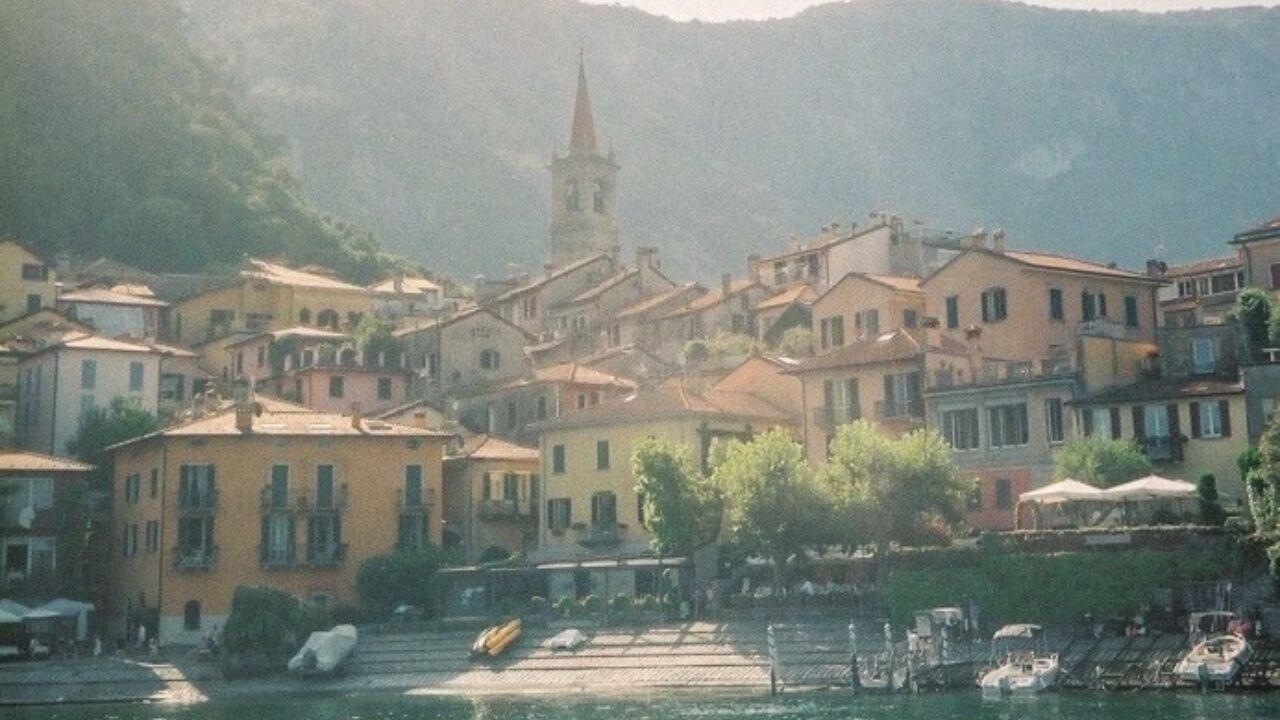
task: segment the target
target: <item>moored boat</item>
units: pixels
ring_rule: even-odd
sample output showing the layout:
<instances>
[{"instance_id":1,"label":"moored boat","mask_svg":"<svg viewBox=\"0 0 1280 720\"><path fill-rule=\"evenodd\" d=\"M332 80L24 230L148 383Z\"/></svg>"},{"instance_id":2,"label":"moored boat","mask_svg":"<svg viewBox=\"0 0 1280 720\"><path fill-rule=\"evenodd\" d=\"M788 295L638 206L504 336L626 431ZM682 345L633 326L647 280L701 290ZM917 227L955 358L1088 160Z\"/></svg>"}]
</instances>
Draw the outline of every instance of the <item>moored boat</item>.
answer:
<instances>
[{"instance_id":1,"label":"moored boat","mask_svg":"<svg viewBox=\"0 0 1280 720\"><path fill-rule=\"evenodd\" d=\"M354 652L358 641L357 629L351 625L338 625L328 631L313 632L295 656L289 660L287 667L289 671L305 675L334 675L345 668Z\"/></svg>"},{"instance_id":2,"label":"moored boat","mask_svg":"<svg viewBox=\"0 0 1280 720\"><path fill-rule=\"evenodd\" d=\"M1034 649L1020 649L1007 652L1002 663L982 676L978 682L984 694L1013 695L1035 694L1047 689L1055 683L1059 675L1060 665L1058 655L1038 652ZM1017 624L1003 627L992 637L993 651L1001 645L1008 645L1018 642L1038 644L1042 646L1042 627L1030 624Z\"/></svg>"},{"instance_id":3,"label":"moored boat","mask_svg":"<svg viewBox=\"0 0 1280 720\"><path fill-rule=\"evenodd\" d=\"M515 642L520 636L522 632L522 625L521 620L517 618L503 624L490 627L481 633L473 644L471 650L472 657L497 657Z\"/></svg>"},{"instance_id":4,"label":"moored boat","mask_svg":"<svg viewBox=\"0 0 1280 720\"><path fill-rule=\"evenodd\" d=\"M1231 683L1241 671L1252 655L1252 649L1244 638L1229 634L1224 634L1211 637L1197 644L1175 665L1174 672L1180 681L1221 687Z\"/></svg>"}]
</instances>

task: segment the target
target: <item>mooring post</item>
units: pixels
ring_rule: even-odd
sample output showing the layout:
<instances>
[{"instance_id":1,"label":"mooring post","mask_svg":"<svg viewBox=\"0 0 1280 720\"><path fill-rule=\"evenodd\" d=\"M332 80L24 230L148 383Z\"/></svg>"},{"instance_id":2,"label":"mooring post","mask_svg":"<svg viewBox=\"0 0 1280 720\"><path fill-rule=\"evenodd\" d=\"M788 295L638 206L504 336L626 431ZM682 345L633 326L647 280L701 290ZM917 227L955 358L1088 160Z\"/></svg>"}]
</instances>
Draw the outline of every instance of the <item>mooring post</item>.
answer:
<instances>
[{"instance_id":1,"label":"mooring post","mask_svg":"<svg viewBox=\"0 0 1280 720\"><path fill-rule=\"evenodd\" d=\"M776 643L775 638L774 626L771 622L767 627L767 646L770 664L770 693L771 697L776 696L778 692L778 660Z\"/></svg>"},{"instance_id":2,"label":"mooring post","mask_svg":"<svg viewBox=\"0 0 1280 720\"><path fill-rule=\"evenodd\" d=\"M860 674L858 665L856 627L852 620L848 626L848 631L850 650L850 683L851 691L858 692L861 688Z\"/></svg>"}]
</instances>

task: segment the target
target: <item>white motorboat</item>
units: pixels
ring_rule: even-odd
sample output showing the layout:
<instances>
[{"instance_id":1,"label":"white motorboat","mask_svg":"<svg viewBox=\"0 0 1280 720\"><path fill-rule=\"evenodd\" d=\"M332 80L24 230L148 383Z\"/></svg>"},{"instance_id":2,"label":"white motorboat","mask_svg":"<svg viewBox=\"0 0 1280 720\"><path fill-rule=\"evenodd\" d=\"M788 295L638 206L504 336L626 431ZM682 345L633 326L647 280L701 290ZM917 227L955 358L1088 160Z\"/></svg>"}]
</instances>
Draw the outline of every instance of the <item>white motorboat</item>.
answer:
<instances>
[{"instance_id":1,"label":"white motorboat","mask_svg":"<svg viewBox=\"0 0 1280 720\"><path fill-rule=\"evenodd\" d=\"M323 675L334 674L343 669L354 652L358 639L356 627L350 625L338 625L328 631L313 632L295 656L289 660L287 667L289 671L306 675Z\"/></svg>"},{"instance_id":2,"label":"white motorboat","mask_svg":"<svg viewBox=\"0 0 1280 720\"><path fill-rule=\"evenodd\" d=\"M1250 658L1252 651L1247 641L1236 635L1225 634L1211 637L1194 646L1175 666L1174 671L1180 681L1205 685L1224 686L1233 681Z\"/></svg>"},{"instance_id":3,"label":"white motorboat","mask_svg":"<svg viewBox=\"0 0 1280 720\"><path fill-rule=\"evenodd\" d=\"M580 630L572 628L563 631L554 636L548 641L547 645L550 649L557 650L575 650L587 642L587 636Z\"/></svg>"},{"instance_id":4,"label":"white motorboat","mask_svg":"<svg viewBox=\"0 0 1280 720\"><path fill-rule=\"evenodd\" d=\"M987 673L981 678L980 683L983 692L1002 695L1018 695L1038 693L1052 686L1056 680L1060 670L1058 655L1036 656L1030 653L1016 653L1010 655L1003 664Z\"/></svg>"},{"instance_id":5,"label":"white motorboat","mask_svg":"<svg viewBox=\"0 0 1280 720\"><path fill-rule=\"evenodd\" d=\"M1049 688L1056 682L1060 669L1058 654L1039 653L1034 649L1021 648L1014 650L1008 648L1015 643L1043 647L1042 627L1031 624L1006 625L996 632L992 640L993 651L997 651L1003 644L1008 650L1002 663L982 676L978 682L984 694L1015 695L1035 694Z\"/></svg>"}]
</instances>

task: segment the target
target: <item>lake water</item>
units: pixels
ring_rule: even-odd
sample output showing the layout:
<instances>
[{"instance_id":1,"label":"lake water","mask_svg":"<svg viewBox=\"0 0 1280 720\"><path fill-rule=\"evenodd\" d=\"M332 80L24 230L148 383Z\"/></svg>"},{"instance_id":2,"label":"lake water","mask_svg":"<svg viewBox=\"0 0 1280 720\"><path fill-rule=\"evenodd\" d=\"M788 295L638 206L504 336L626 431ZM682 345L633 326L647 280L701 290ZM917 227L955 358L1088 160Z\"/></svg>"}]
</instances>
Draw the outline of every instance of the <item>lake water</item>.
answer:
<instances>
[{"instance_id":1,"label":"lake water","mask_svg":"<svg viewBox=\"0 0 1280 720\"><path fill-rule=\"evenodd\" d=\"M1280 694L1212 695L1157 693L1123 694L1065 693L1018 700L986 700L976 693L931 694L909 697L850 696L839 692L796 694L777 699L655 694L615 699L574 699L570 700L493 698L472 699L394 696L362 696L260 701L210 702L189 706L135 704L4 708L0 714L6 720L527 720L747 720L1026 720L1068 718L1087 720L1213 720L1280 717Z\"/></svg>"}]
</instances>

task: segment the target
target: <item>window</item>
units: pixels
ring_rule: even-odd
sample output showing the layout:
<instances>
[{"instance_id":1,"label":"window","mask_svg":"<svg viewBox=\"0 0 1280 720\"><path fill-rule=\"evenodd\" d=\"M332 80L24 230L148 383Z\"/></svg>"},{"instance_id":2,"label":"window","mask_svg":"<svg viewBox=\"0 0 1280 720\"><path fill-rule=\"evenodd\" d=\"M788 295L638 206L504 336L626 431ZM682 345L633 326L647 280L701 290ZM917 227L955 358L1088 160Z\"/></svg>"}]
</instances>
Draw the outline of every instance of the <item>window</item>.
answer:
<instances>
[{"instance_id":1,"label":"window","mask_svg":"<svg viewBox=\"0 0 1280 720\"><path fill-rule=\"evenodd\" d=\"M256 353L256 366L260 368L264 366L266 362L266 346L258 346Z\"/></svg>"},{"instance_id":2,"label":"window","mask_svg":"<svg viewBox=\"0 0 1280 720\"><path fill-rule=\"evenodd\" d=\"M539 396L536 401L536 416L538 420L545 420L547 417L547 400L546 396Z\"/></svg>"},{"instance_id":3,"label":"window","mask_svg":"<svg viewBox=\"0 0 1280 720\"><path fill-rule=\"evenodd\" d=\"M150 520L146 522L145 547L147 553L151 554L158 551L159 537L159 525L157 520Z\"/></svg>"},{"instance_id":4,"label":"window","mask_svg":"<svg viewBox=\"0 0 1280 720\"><path fill-rule=\"evenodd\" d=\"M139 474L130 474L125 477L124 492L124 498L125 502L131 504L136 502L138 498Z\"/></svg>"},{"instance_id":5,"label":"window","mask_svg":"<svg viewBox=\"0 0 1280 720\"><path fill-rule=\"evenodd\" d=\"M157 498L159 493L159 478L157 469L152 469L150 472L149 487L149 497L153 499Z\"/></svg>"},{"instance_id":6,"label":"window","mask_svg":"<svg viewBox=\"0 0 1280 720\"><path fill-rule=\"evenodd\" d=\"M518 416L518 409L516 401L511 400L506 403L506 426L509 430L513 430L516 428Z\"/></svg>"},{"instance_id":7,"label":"window","mask_svg":"<svg viewBox=\"0 0 1280 720\"><path fill-rule=\"evenodd\" d=\"M1062 399L1053 398L1045 401L1046 427L1047 438L1050 443L1062 443L1065 439L1065 433L1063 407Z\"/></svg>"},{"instance_id":8,"label":"window","mask_svg":"<svg viewBox=\"0 0 1280 720\"><path fill-rule=\"evenodd\" d=\"M609 469L610 465L610 450L609 441L605 440L600 440L596 442L597 465L597 470L604 470Z\"/></svg>"},{"instance_id":9,"label":"window","mask_svg":"<svg viewBox=\"0 0 1280 720\"><path fill-rule=\"evenodd\" d=\"M859 336L864 337L874 337L879 335L878 309L865 310L855 314L855 328Z\"/></svg>"},{"instance_id":10,"label":"window","mask_svg":"<svg viewBox=\"0 0 1280 720\"><path fill-rule=\"evenodd\" d=\"M616 496L613 492L606 491L593 494L592 499L591 524L594 528L609 529L617 528L616 508Z\"/></svg>"},{"instance_id":11,"label":"window","mask_svg":"<svg viewBox=\"0 0 1280 720\"><path fill-rule=\"evenodd\" d=\"M377 382L377 396L379 400L390 400L392 397L392 382L391 378L379 378Z\"/></svg>"},{"instance_id":12,"label":"window","mask_svg":"<svg viewBox=\"0 0 1280 720\"><path fill-rule=\"evenodd\" d=\"M980 436L978 414L978 410L974 408L942 411L941 420L943 435L953 449L961 451L977 449L980 445Z\"/></svg>"},{"instance_id":13,"label":"window","mask_svg":"<svg viewBox=\"0 0 1280 720\"><path fill-rule=\"evenodd\" d=\"M1097 300L1096 296L1092 293L1086 291L1081 294L1082 317L1083 321L1088 322L1096 320L1098 315Z\"/></svg>"},{"instance_id":14,"label":"window","mask_svg":"<svg viewBox=\"0 0 1280 720\"><path fill-rule=\"evenodd\" d=\"M330 398L342 398L344 395L344 378L341 376L331 376L329 379L329 384L328 393Z\"/></svg>"},{"instance_id":15,"label":"window","mask_svg":"<svg viewBox=\"0 0 1280 720\"><path fill-rule=\"evenodd\" d=\"M1104 438L1113 438L1119 429L1114 427L1113 419L1114 415L1109 408L1093 408L1085 411L1084 419L1086 435Z\"/></svg>"},{"instance_id":16,"label":"window","mask_svg":"<svg viewBox=\"0 0 1280 720\"><path fill-rule=\"evenodd\" d=\"M500 363L500 357L497 351L490 349L481 350L479 361L481 369L488 370L495 370L499 369Z\"/></svg>"},{"instance_id":17,"label":"window","mask_svg":"<svg viewBox=\"0 0 1280 720\"><path fill-rule=\"evenodd\" d=\"M1139 327L1139 317L1138 300L1136 296L1126 295L1124 299L1124 307L1125 325L1128 327Z\"/></svg>"},{"instance_id":18,"label":"window","mask_svg":"<svg viewBox=\"0 0 1280 720\"><path fill-rule=\"evenodd\" d=\"M1097 293L1097 306L1098 316L1101 318L1105 318L1109 317L1107 301L1107 296L1103 293Z\"/></svg>"},{"instance_id":19,"label":"window","mask_svg":"<svg viewBox=\"0 0 1280 720\"><path fill-rule=\"evenodd\" d=\"M1215 370L1216 362L1216 347L1213 338L1193 338L1193 371L1198 374L1206 374L1211 373Z\"/></svg>"},{"instance_id":20,"label":"window","mask_svg":"<svg viewBox=\"0 0 1280 720\"><path fill-rule=\"evenodd\" d=\"M590 392L589 399L589 405L594 406L599 404L600 400L600 396L599 391L594 391L594 390Z\"/></svg>"},{"instance_id":21,"label":"window","mask_svg":"<svg viewBox=\"0 0 1280 720\"><path fill-rule=\"evenodd\" d=\"M565 473L566 464L565 451L564 445L555 445L552 449L552 472L556 474L561 474Z\"/></svg>"},{"instance_id":22,"label":"window","mask_svg":"<svg viewBox=\"0 0 1280 720\"><path fill-rule=\"evenodd\" d=\"M1028 420L1026 403L992 406L988 411L989 421L990 443L992 447L1007 447L1027 445L1029 437Z\"/></svg>"},{"instance_id":23,"label":"window","mask_svg":"<svg viewBox=\"0 0 1280 720\"><path fill-rule=\"evenodd\" d=\"M830 347L838 347L844 345L844 335L843 316L836 315L831 317L825 318L820 321L820 347L824 349Z\"/></svg>"},{"instance_id":24,"label":"window","mask_svg":"<svg viewBox=\"0 0 1280 720\"><path fill-rule=\"evenodd\" d=\"M903 326L907 328L916 328L918 325L918 315L916 310L912 309L903 309Z\"/></svg>"},{"instance_id":25,"label":"window","mask_svg":"<svg viewBox=\"0 0 1280 720\"><path fill-rule=\"evenodd\" d=\"M1214 275L1210 279L1210 290L1212 294L1226 293L1231 292L1237 289L1236 282L1236 275L1232 273Z\"/></svg>"},{"instance_id":26,"label":"window","mask_svg":"<svg viewBox=\"0 0 1280 720\"><path fill-rule=\"evenodd\" d=\"M24 263L22 266L22 279L25 281L47 281L48 277L48 266L37 263Z\"/></svg>"},{"instance_id":27,"label":"window","mask_svg":"<svg viewBox=\"0 0 1280 720\"><path fill-rule=\"evenodd\" d=\"M1007 296L1004 288L993 288L981 293L981 309L983 322L998 322L1007 319Z\"/></svg>"},{"instance_id":28,"label":"window","mask_svg":"<svg viewBox=\"0 0 1280 720\"><path fill-rule=\"evenodd\" d=\"M1065 320L1065 316L1063 296L1063 291L1059 288L1049 288L1049 316L1051 320L1061 321Z\"/></svg>"},{"instance_id":29,"label":"window","mask_svg":"<svg viewBox=\"0 0 1280 720\"><path fill-rule=\"evenodd\" d=\"M123 536L123 555L126 557L133 557L137 551L137 538L138 540L137 524L130 524L124 527Z\"/></svg>"},{"instance_id":30,"label":"window","mask_svg":"<svg viewBox=\"0 0 1280 720\"><path fill-rule=\"evenodd\" d=\"M1222 407L1217 403L1211 402L1198 403L1199 429L1199 438L1219 438L1223 436Z\"/></svg>"},{"instance_id":31,"label":"window","mask_svg":"<svg viewBox=\"0 0 1280 720\"><path fill-rule=\"evenodd\" d=\"M854 377L837 380L825 380L823 384L825 414L827 423L832 426L851 422L860 418L860 407L857 381Z\"/></svg>"},{"instance_id":32,"label":"window","mask_svg":"<svg viewBox=\"0 0 1280 720\"><path fill-rule=\"evenodd\" d=\"M572 523L572 503L571 499L565 498L558 498L547 500L548 518L548 527L553 531L562 531L568 528Z\"/></svg>"},{"instance_id":33,"label":"window","mask_svg":"<svg viewBox=\"0 0 1280 720\"><path fill-rule=\"evenodd\" d=\"M316 467L316 492L314 503L316 507L328 509L334 507L335 467L330 464L321 464Z\"/></svg>"},{"instance_id":34,"label":"window","mask_svg":"<svg viewBox=\"0 0 1280 720\"><path fill-rule=\"evenodd\" d=\"M910 418L919 417L923 411L923 405L921 401L921 390L920 375L917 371L909 373L885 374L883 380L884 388L884 403L882 417L889 418Z\"/></svg>"},{"instance_id":35,"label":"window","mask_svg":"<svg viewBox=\"0 0 1280 720\"><path fill-rule=\"evenodd\" d=\"M144 364L140 362L131 362L129 366L129 392L141 392L144 386L145 372Z\"/></svg>"},{"instance_id":36,"label":"window","mask_svg":"<svg viewBox=\"0 0 1280 720\"><path fill-rule=\"evenodd\" d=\"M196 600L189 600L184 607L184 630L190 632L195 632L201 630L201 603Z\"/></svg>"},{"instance_id":37,"label":"window","mask_svg":"<svg viewBox=\"0 0 1280 720\"><path fill-rule=\"evenodd\" d=\"M91 390L96 388L97 364L95 360L83 360L81 364L81 388L87 390Z\"/></svg>"},{"instance_id":38,"label":"window","mask_svg":"<svg viewBox=\"0 0 1280 720\"><path fill-rule=\"evenodd\" d=\"M310 309L303 307L299 313L299 325L310 325L312 317Z\"/></svg>"},{"instance_id":39,"label":"window","mask_svg":"<svg viewBox=\"0 0 1280 720\"><path fill-rule=\"evenodd\" d=\"M405 507L420 507L422 504L422 494L423 466L418 464L405 465L404 493L403 498Z\"/></svg>"},{"instance_id":40,"label":"window","mask_svg":"<svg viewBox=\"0 0 1280 720\"><path fill-rule=\"evenodd\" d=\"M1170 434L1169 415L1166 407L1162 405L1147 405L1142 407L1142 426L1140 434L1135 427L1135 435L1156 438L1167 438Z\"/></svg>"},{"instance_id":41,"label":"window","mask_svg":"<svg viewBox=\"0 0 1280 720\"><path fill-rule=\"evenodd\" d=\"M38 294L28 294L26 298L26 308L27 312L34 312L42 308L42 297Z\"/></svg>"},{"instance_id":42,"label":"window","mask_svg":"<svg viewBox=\"0 0 1280 720\"><path fill-rule=\"evenodd\" d=\"M587 404L587 397L585 393L578 393L576 397L576 405L577 409L581 410L585 408Z\"/></svg>"},{"instance_id":43,"label":"window","mask_svg":"<svg viewBox=\"0 0 1280 720\"><path fill-rule=\"evenodd\" d=\"M215 478L214 465L181 465L180 470L179 507L183 509L212 508L215 500Z\"/></svg>"},{"instance_id":44,"label":"window","mask_svg":"<svg viewBox=\"0 0 1280 720\"><path fill-rule=\"evenodd\" d=\"M235 372L237 376L244 374L244 355L242 351L236 353L235 358Z\"/></svg>"},{"instance_id":45,"label":"window","mask_svg":"<svg viewBox=\"0 0 1280 720\"><path fill-rule=\"evenodd\" d=\"M958 328L960 323L959 318L959 307L958 296L947 296L945 303L946 307L946 326L949 330Z\"/></svg>"},{"instance_id":46,"label":"window","mask_svg":"<svg viewBox=\"0 0 1280 720\"><path fill-rule=\"evenodd\" d=\"M438 353L428 353L423 361L427 368L428 377L434 379L439 377L440 367L440 357Z\"/></svg>"},{"instance_id":47,"label":"window","mask_svg":"<svg viewBox=\"0 0 1280 720\"><path fill-rule=\"evenodd\" d=\"M566 208L573 213L581 210L580 193L577 181L571 179L566 182L564 195Z\"/></svg>"},{"instance_id":48,"label":"window","mask_svg":"<svg viewBox=\"0 0 1280 720\"><path fill-rule=\"evenodd\" d=\"M273 464L270 473L270 507L274 509L281 509L287 507L289 494L289 466L285 464Z\"/></svg>"},{"instance_id":49,"label":"window","mask_svg":"<svg viewBox=\"0 0 1280 720\"><path fill-rule=\"evenodd\" d=\"M518 501L519 497L519 476L514 473L506 473L503 477L503 490L502 497L504 501L514 503Z\"/></svg>"},{"instance_id":50,"label":"window","mask_svg":"<svg viewBox=\"0 0 1280 720\"><path fill-rule=\"evenodd\" d=\"M1006 478L999 478L995 480L995 496L997 509L1006 510L1013 508L1012 491L1012 485L1010 480Z\"/></svg>"}]
</instances>

